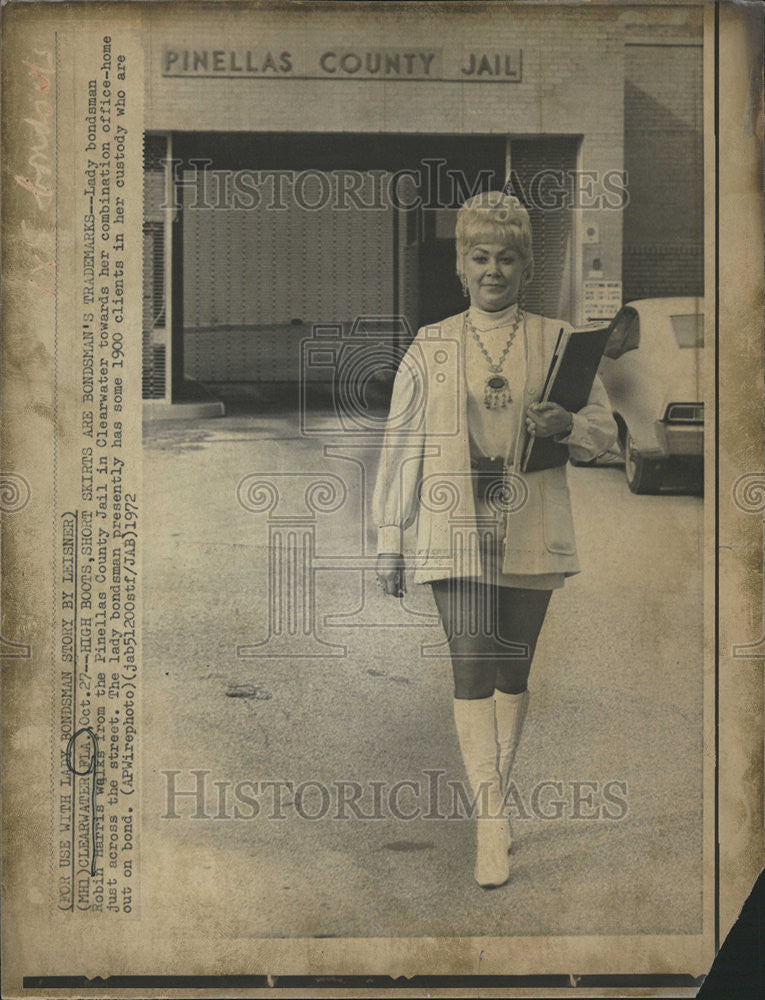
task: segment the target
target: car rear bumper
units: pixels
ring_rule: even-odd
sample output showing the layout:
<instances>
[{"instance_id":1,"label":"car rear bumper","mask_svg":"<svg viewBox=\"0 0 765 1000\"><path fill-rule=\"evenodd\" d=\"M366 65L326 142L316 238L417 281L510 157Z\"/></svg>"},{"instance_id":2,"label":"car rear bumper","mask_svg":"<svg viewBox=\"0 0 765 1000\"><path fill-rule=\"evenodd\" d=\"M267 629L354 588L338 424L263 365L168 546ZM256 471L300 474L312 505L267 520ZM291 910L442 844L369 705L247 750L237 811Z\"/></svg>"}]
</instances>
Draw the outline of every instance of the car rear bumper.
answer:
<instances>
[{"instance_id":1,"label":"car rear bumper","mask_svg":"<svg viewBox=\"0 0 765 1000\"><path fill-rule=\"evenodd\" d=\"M702 457L704 449L704 429L703 424L692 424L670 423L663 421L657 421L655 425L656 436L660 447L659 456L666 458L677 456L694 456Z\"/></svg>"}]
</instances>

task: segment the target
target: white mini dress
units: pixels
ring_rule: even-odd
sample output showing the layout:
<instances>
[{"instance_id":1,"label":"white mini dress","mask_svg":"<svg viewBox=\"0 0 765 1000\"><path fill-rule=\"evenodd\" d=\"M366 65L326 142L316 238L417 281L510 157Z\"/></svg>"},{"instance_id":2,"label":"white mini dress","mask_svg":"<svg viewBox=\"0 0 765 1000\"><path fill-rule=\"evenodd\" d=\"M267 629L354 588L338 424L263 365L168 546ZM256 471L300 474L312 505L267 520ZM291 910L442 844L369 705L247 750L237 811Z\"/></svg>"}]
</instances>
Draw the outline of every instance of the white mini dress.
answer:
<instances>
[{"instance_id":1,"label":"white mini dress","mask_svg":"<svg viewBox=\"0 0 765 1000\"><path fill-rule=\"evenodd\" d=\"M467 393L467 414L471 456L475 476L482 459L502 460L511 466L515 457L511 454L516 438L519 421L523 419L523 393L526 373L522 324L518 326L502 366L501 373L509 383L510 399L504 407L488 409L485 402L486 381L492 375L488 362L472 332L470 324L465 324L464 352ZM481 557L484 571L479 581L503 587L547 590L564 586L564 573L533 574L529 575L502 573L506 519L498 505L487 502L487 489L491 481L482 474L476 481L475 504L482 534ZM493 363L498 363L514 325L518 307L514 304L499 312L487 312L471 305L468 315Z\"/></svg>"}]
</instances>

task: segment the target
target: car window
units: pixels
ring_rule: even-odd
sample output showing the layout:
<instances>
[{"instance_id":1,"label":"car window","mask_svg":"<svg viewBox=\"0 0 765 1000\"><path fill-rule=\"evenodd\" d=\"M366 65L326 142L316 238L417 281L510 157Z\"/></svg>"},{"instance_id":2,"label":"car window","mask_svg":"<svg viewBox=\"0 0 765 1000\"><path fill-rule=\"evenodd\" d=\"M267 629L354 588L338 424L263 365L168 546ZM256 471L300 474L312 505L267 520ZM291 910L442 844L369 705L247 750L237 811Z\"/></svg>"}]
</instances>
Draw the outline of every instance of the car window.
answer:
<instances>
[{"instance_id":1,"label":"car window","mask_svg":"<svg viewBox=\"0 0 765 1000\"><path fill-rule=\"evenodd\" d=\"M635 309L625 306L616 316L612 322L612 330L604 352L605 356L612 359L620 358L626 351L638 348L640 337L640 330L639 317Z\"/></svg>"},{"instance_id":2,"label":"car window","mask_svg":"<svg viewBox=\"0 0 765 1000\"><path fill-rule=\"evenodd\" d=\"M704 346L704 314L683 314L681 315L671 315L670 319L677 344L681 348L700 348Z\"/></svg>"}]
</instances>

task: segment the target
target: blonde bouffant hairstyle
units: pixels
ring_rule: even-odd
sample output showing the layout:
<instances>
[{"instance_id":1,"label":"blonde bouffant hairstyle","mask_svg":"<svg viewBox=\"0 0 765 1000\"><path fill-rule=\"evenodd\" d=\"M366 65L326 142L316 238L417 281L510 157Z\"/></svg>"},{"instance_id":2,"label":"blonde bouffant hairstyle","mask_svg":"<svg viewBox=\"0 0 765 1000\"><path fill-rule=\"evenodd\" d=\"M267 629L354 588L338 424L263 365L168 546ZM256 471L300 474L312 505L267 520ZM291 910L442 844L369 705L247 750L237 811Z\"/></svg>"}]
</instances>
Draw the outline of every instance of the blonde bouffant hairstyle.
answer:
<instances>
[{"instance_id":1,"label":"blonde bouffant hairstyle","mask_svg":"<svg viewBox=\"0 0 765 1000\"><path fill-rule=\"evenodd\" d=\"M477 243L486 242L509 244L526 262L526 281L530 280L533 269L532 231L528 212L517 197L498 191L488 191L474 196L465 201L458 211L456 226L456 271L461 280L465 284L464 257Z\"/></svg>"}]
</instances>

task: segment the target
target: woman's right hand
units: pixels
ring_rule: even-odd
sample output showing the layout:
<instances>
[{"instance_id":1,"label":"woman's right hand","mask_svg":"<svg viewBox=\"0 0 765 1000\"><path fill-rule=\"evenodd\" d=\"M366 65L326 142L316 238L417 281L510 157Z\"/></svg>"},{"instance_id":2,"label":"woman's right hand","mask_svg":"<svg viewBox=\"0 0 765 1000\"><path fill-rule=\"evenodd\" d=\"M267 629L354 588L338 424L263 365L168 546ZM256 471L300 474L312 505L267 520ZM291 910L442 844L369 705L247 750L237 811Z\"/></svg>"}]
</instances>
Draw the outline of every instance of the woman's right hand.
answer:
<instances>
[{"instance_id":1,"label":"woman's right hand","mask_svg":"<svg viewBox=\"0 0 765 1000\"><path fill-rule=\"evenodd\" d=\"M378 581L384 594L402 598L406 592L404 573L405 565L403 554L384 553L377 556L376 571Z\"/></svg>"}]
</instances>

